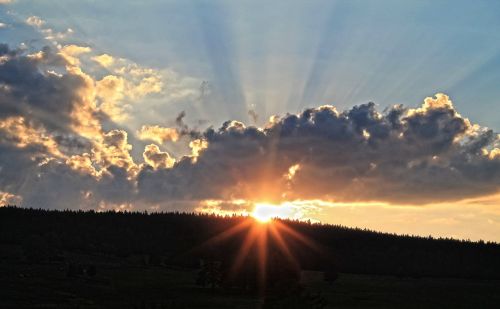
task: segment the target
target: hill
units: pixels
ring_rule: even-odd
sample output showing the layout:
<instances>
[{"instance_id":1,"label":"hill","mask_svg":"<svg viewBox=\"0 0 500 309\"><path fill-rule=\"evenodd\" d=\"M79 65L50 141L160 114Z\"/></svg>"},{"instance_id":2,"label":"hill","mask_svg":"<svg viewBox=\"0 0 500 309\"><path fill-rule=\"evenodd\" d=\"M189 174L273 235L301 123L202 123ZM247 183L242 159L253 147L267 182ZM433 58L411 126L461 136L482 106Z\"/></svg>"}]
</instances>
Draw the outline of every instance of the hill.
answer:
<instances>
[{"instance_id":1,"label":"hill","mask_svg":"<svg viewBox=\"0 0 500 309\"><path fill-rule=\"evenodd\" d=\"M196 251L197 246L243 222L254 220L246 217L224 217L212 215L181 213L159 213L72 211L64 211L2 207L0 211L0 243L9 246L19 245L25 250L25 258L36 251L37 258L45 259L59 252L74 252L97 253L126 257L133 255L147 255L159 262L185 266L196 266L200 258L225 259L219 252L229 255L238 250L251 226L244 228L227 239ZM478 278L500 279L500 245L495 243L396 235L333 225L286 220L278 220L314 244L306 246L286 233L282 236L295 257L305 269L321 270L325 263L333 262L340 272L410 276ZM318 255L313 246L320 247L324 254Z\"/></svg>"},{"instance_id":2,"label":"hill","mask_svg":"<svg viewBox=\"0 0 500 309\"><path fill-rule=\"evenodd\" d=\"M231 217L184 213L159 213L72 211L63 211L1 207L0 212L0 275L2 307L27 308L41 300L46 304L83 306L86 300L89 308L124 307L128 303L138 308L149 301L158 300L158 306L187 308L204 306L222 308L227 304L237 304L241 307L255 308L264 295L269 299L286 291L301 289L309 284L309 295L302 291L291 295L303 295L295 302L300 307L303 300L327 304L357 300L355 304L362 305L354 291L361 293L380 291L380 295L368 295L366 306L375 305L369 301L376 299L386 306L395 299L404 302L407 297L421 296L414 304L428 307L432 304L448 305L452 300L459 307L473 300L474 306L487 307L500 301L492 296L499 286L500 272L500 244L396 235L332 225L286 220L276 220L268 224L258 223L251 218L235 216ZM27 291L31 291L28 304L20 302ZM189 295L204 294L198 304ZM444 288L454 292L443 299ZM213 288L208 290L196 288L196 284ZM257 287L266 285L265 291Z\"/></svg>"}]
</instances>

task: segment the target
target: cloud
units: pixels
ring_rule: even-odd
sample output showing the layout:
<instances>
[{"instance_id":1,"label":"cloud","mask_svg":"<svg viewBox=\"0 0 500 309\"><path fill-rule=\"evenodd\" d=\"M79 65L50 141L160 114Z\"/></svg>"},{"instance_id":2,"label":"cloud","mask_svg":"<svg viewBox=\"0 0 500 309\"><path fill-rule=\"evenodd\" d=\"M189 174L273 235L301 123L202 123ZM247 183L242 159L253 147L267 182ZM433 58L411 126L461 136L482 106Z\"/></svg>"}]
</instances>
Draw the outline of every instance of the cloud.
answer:
<instances>
[{"instance_id":1,"label":"cloud","mask_svg":"<svg viewBox=\"0 0 500 309\"><path fill-rule=\"evenodd\" d=\"M243 215L247 215L249 214L248 210L253 208L253 203L245 200L229 200L231 201L223 200L204 200L197 205L195 211L201 213L225 215L231 215L236 214Z\"/></svg>"},{"instance_id":2,"label":"cloud","mask_svg":"<svg viewBox=\"0 0 500 309\"><path fill-rule=\"evenodd\" d=\"M114 129L104 134L102 143L98 144L92 149L93 158L102 168L107 168L115 166L124 169L133 173L136 168L136 166L130 154L132 147L128 142L128 135L126 131Z\"/></svg>"},{"instance_id":3,"label":"cloud","mask_svg":"<svg viewBox=\"0 0 500 309\"><path fill-rule=\"evenodd\" d=\"M312 107L299 113L273 117L264 127L248 126L239 121L229 120L216 129L195 130L184 122L184 111L176 117L174 127L145 124L137 133L139 139L153 141L159 145L134 142L133 130L120 128L113 122L103 124L107 116L106 101L113 105L149 93L144 89L155 89L155 71L116 58L100 80L84 72L83 67L92 56L91 48L77 45L62 45L32 53L0 44L0 201L19 201L28 206L60 208L127 209L157 209L161 207L187 207L191 209L217 209L224 211L247 209L250 202L281 202L303 200L321 200L335 202L380 202L390 204L421 204L477 198L498 192L500 188L500 136L491 130L472 123L457 112L448 96L441 94L425 99L420 107L410 109L398 104L380 113L374 103L362 104L341 112L332 106ZM168 141L186 144L184 155L174 156L158 147ZM138 156L133 157L134 145Z\"/></svg>"},{"instance_id":4,"label":"cloud","mask_svg":"<svg viewBox=\"0 0 500 309\"><path fill-rule=\"evenodd\" d=\"M115 61L113 57L108 54L100 54L102 55L92 57L92 61L93 60L105 68L107 68L111 67L114 63Z\"/></svg>"},{"instance_id":5,"label":"cloud","mask_svg":"<svg viewBox=\"0 0 500 309\"><path fill-rule=\"evenodd\" d=\"M258 120L258 116L257 112L253 109L249 109L251 110L248 110L248 114L251 118L252 119L254 124L256 124Z\"/></svg>"},{"instance_id":6,"label":"cloud","mask_svg":"<svg viewBox=\"0 0 500 309\"><path fill-rule=\"evenodd\" d=\"M51 28L46 26L46 21L37 16L29 16L25 21L27 25L31 26L41 33L44 37L47 40L57 44L57 40L61 40L74 33L73 29L69 28L62 32L58 32Z\"/></svg>"},{"instance_id":7,"label":"cloud","mask_svg":"<svg viewBox=\"0 0 500 309\"><path fill-rule=\"evenodd\" d=\"M91 59L107 70L111 74L104 77L103 80L107 78L122 79L124 85L122 90L124 94L132 99L135 99L149 94L162 92L163 86L163 78L160 72L154 69L142 67L135 63L123 58L116 58L108 54L102 54L102 55L90 57Z\"/></svg>"},{"instance_id":8,"label":"cloud","mask_svg":"<svg viewBox=\"0 0 500 309\"><path fill-rule=\"evenodd\" d=\"M37 50L32 46L23 45L13 49L5 44L0 44L0 182L1 202L15 201L26 206L53 208L82 208L105 209L130 205L136 198L136 177L141 168L167 169L174 165L175 159L155 145L147 145L142 156L137 158L139 163L134 162L128 132L118 128L114 121L122 115L127 116L127 105L138 102L143 96L162 92L164 74L156 70L143 67L124 58L117 58L108 54L96 56L91 48L83 45L57 43L54 37L47 37L57 32L47 27L47 23L39 17L31 16L25 22L37 29L52 44ZM182 117L176 121L182 123ZM188 127L183 124L180 128Z\"/></svg>"},{"instance_id":9,"label":"cloud","mask_svg":"<svg viewBox=\"0 0 500 309\"><path fill-rule=\"evenodd\" d=\"M175 198L224 200L239 199L278 201L300 199L321 199L337 201L379 201L400 204L418 204L454 200L494 193L500 189L500 161L497 154L498 135L487 129L472 125L468 120L457 113L448 97L442 93L432 98L426 98L423 105L416 109L407 109L400 105L392 107L384 113L379 113L372 102L339 113L332 105L308 109L297 115L291 114L273 120L266 128L247 127L240 122L228 121L217 130L209 129L202 134L208 146L200 153L196 161L181 159L171 169L157 170L143 169L138 176L139 193L157 198Z\"/></svg>"},{"instance_id":10,"label":"cloud","mask_svg":"<svg viewBox=\"0 0 500 309\"><path fill-rule=\"evenodd\" d=\"M31 16L26 19L26 23L34 27L41 28L45 23L46 22L39 17L35 16Z\"/></svg>"},{"instance_id":11,"label":"cloud","mask_svg":"<svg viewBox=\"0 0 500 309\"><path fill-rule=\"evenodd\" d=\"M149 140L154 141L159 144L162 144L168 141L174 141L174 142L178 140L180 135L177 129L175 128L161 127L157 125L152 126L144 125L137 133L139 139L144 140Z\"/></svg>"},{"instance_id":12,"label":"cloud","mask_svg":"<svg viewBox=\"0 0 500 309\"><path fill-rule=\"evenodd\" d=\"M13 194L6 192L4 192L0 191L0 207L4 206L5 205L16 205L21 203L22 199L22 198Z\"/></svg>"},{"instance_id":13,"label":"cloud","mask_svg":"<svg viewBox=\"0 0 500 309\"><path fill-rule=\"evenodd\" d=\"M133 192L133 186L128 177L134 173L135 164L129 154L131 147L127 142L127 133L117 130L103 132L96 103L94 79L81 70L78 56L90 52L89 48L73 45L69 45L54 49L47 47L38 52L28 54L25 50L11 49L6 44L0 44L0 191L19 197L23 204L39 207L72 208L96 206L100 200L104 199L112 201L126 197ZM116 192L118 188L126 188L116 197L110 196L110 192Z\"/></svg>"},{"instance_id":14,"label":"cloud","mask_svg":"<svg viewBox=\"0 0 500 309\"><path fill-rule=\"evenodd\" d=\"M67 61L66 50L60 52L54 51L48 47L39 52L32 54L26 54L20 50L11 50L6 44L0 44L0 56L2 60L0 64L0 99L2 103L0 107L0 120L10 117L23 117L26 122L35 128L40 127L52 132L73 132L79 128L88 127L88 131L97 130L97 124L92 122L93 115L96 111L92 98L93 88L92 80ZM61 72L56 74L56 68Z\"/></svg>"},{"instance_id":15,"label":"cloud","mask_svg":"<svg viewBox=\"0 0 500 309\"><path fill-rule=\"evenodd\" d=\"M90 53L92 51L90 47L82 46L72 44L70 45L66 45L60 48L59 53L60 55L64 57L68 64L72 66L80 66L80 63L79 56L86 53Z\"/></svg>"},{"instance_id":16,"label":"cloud","mask_svg":"<svg viewBox=\"0 0 500 309\"><path fill-rule=\"evenodd\" d=\"M45 151L53 157L63 158L64 156L59 149L58 143L53 137L49 135L42 129L37 130L27 124L23 117L10 117L0 122L0 130L3 134L2 139L4 141L8 141L18 148L24 148L29 146L36 145L43 147Z\"/></svg>"},{"instance_id":17,"label":"cloud","mask_svg":"<svg viewBox=\"0 0 500 309\"><path fill-rule=\"evenodd\" d=\"M130 119L134 104L140 99L147 96L162 93L164 86L164 76L157 70L149 68L145 68L124 58L116 58L108 54L100 54L102 55L90 57L92 60L105 70L106 75L96 82L97 90L96 94L100 102L99 109L109 116L112 121L119 123L123 123Z\"/></svg>"},{"instance_id":18,"label":"cloud","mask_svg":"<svg viewBox=\"0 0 500 309\"><path fill-rule=\"evenodd\" d=\"M157 145L151 144L146 146L143 155L145 163L150 165L155 169L159 169L159 168L163 169L172 167L176 161L166 152L162 152Z\"/></svg>"}]
</instances>

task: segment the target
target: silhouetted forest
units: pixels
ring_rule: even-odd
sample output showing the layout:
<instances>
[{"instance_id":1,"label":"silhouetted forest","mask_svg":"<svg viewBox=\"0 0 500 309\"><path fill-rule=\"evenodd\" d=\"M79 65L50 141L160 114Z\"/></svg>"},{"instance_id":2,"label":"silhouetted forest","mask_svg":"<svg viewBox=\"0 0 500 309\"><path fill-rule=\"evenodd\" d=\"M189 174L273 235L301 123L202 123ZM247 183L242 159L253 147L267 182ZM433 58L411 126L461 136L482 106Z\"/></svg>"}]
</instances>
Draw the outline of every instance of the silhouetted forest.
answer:
<instances>
[{"instance_id":1,"label":"silhouetted forest","mask_svg":"<svg viewBox=\"0 0 500 309\"><path fill-rule=\"evenodd\" d=\"M64 261L66 252L107 255L130 259L139 259L141 263L156 265L172 265L200 268L200 261L220 263L222 269L227 268L236 257L248 233L251 225L219 241L207 241L251 219L237 216L229 217L188 213L163 213L64 211L2 207L0 211L0 256L3 260L18 259L35 262L42 261ZM495 243L396 235L332 225L285 220L278 221L308 240L309 244L284 232L282 238L301 269L323 271L334 278L336 272L360 274L391 275L416 278L429 277L500 279L500 245ZM269 263L279 265L279 269L287 269L287 260L277 242L269 238L267 245ZM257 263L255 249L247 254L245 268ZM84 269L94 273L96 269ZM297 267L290 262L290 268Z\"/></svg>"}]
</instances>

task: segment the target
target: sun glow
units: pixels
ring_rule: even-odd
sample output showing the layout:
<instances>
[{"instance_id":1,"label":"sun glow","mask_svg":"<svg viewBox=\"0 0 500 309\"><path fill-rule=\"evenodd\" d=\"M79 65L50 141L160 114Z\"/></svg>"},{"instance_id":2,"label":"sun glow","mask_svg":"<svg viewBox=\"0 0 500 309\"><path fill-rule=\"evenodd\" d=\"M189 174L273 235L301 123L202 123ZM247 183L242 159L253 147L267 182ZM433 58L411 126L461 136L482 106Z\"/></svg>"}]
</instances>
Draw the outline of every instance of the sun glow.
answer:
<instances>
[{"instance_id":1,"label":"sun glow","mask_svg":"<svg viewBox=\"0 0 500 309\"><path fill-rule=\"evenodd\" d=\"M276 205L264 203L256 203L254 210L250 215L257 220L262 223L266 223L270 222L274 218L289 218L292 214L292 209L286 205Z\"/></svg>"}]
</instances>

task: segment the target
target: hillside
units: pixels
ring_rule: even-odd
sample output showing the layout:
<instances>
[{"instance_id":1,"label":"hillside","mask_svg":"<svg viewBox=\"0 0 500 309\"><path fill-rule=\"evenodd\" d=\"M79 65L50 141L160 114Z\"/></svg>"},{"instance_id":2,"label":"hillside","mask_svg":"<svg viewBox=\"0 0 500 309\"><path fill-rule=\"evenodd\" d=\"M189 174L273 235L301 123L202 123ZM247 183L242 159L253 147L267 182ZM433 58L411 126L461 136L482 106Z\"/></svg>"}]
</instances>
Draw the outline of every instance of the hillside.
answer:
<instances>
[{"instance_id":1,"label":"hillside","mask_svg":"<svg viewBox=\"0 0 500 309\"><path fill-rule=\"evenodd\" d=\"M3 206L0 210L0 243L9 246L22 246L26 252L36 246L38 258L44 259L61 252L79 252L104 254L125 257L133 255L147 255L161 263L186 266L196 266L200 258L225 260L239 249L251 225L228 238L203 248L197 248L203 243L243 222L254 220L246 217L226 217L181 213L143 213L63 211L27 209ZM480 278L500 278L500 245L495 243L474 242L448 239L438 239L409 236L402 236L337 226L285 220L279 221L311 241L313 245L307 245L286 233L282 236L303 269L321 270L325 263L334 263L340 272L410 276ZM275 244L269 242L270 251Z\"/></svg>"},{"instance_id":2,"label":"hillside","mask_svg":"<svg viewBox=\"0 0 500 309\"><path fill-rule=\"evenodd\" d=\"M30 308L35 304L53 308L288 308L387 307L441 307L453 304L455 308L495 307L500 301L497 291L500 285L500 244L401 236L338 226L283 220L277 220L267 224L258 223L251 218L177 213L143 213L60 211L2 207L0 211L0 301L1 308Z\"/></svg>"}]
</instances>

